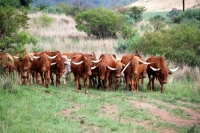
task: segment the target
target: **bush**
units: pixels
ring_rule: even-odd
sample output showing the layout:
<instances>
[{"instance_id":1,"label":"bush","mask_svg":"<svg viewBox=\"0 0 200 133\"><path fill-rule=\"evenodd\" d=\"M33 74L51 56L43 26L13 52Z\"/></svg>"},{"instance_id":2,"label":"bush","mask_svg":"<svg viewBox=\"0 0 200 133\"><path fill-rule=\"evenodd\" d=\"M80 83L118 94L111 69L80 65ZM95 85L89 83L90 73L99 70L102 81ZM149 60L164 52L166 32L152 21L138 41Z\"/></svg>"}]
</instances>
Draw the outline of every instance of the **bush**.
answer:
<instances>
[{"instance_id":1,"label":"bush","mask_svg":"<svg viewBox=\"0 0 200 133\"><path fill-rule=\"evenodd\" d=\"M1 30L0 39L0 48L5 52L9 52L18 50L19 51L23 51L25 47L25 44L30 43L36 44L37 41L35 41L36 39L23 29L26 29L28 25L27 23L28 19L29 19L27 15L28 11L27 10L15 11L17 10L10 6L4 7L0 6L0 17L1 15L0 24L0 32Z\"/></svg>"},{"instance_id":2,"label":"bush","mask_svg":"<svg viewBox=\"0 0 200 133\"><path fill-rule=\"evenodd\" d=\"M44 27L49 27L53 22L53 18L46 14L43 14L41 17L37 18L36 18L33 20L34 24L43 26Z\"/></svg>"},{"instance_id":3,"label":"bush","mask_svg":"<svg viewBox=\"0 0 200 133\"><path fill-rule=\"evenodd\" d=\"M143 53L155 55L157 54L161 55L165 55L166 58L170 59L179 63L185 63L191 66L199 66L200 68L200 58L195 58L199 56L200 56L200 29L199 31L200 27L198 24L188 25L190 24L181 24L175 26L170 29L166 30L162 30L161 32L158 31L146 33L139 43L135 43L137 44L135 45L130 46L134 49L137 49L143 52Z\"/></svg>"},{"instance_id":4,"label":"bush","mask_svg":"<svg viewBox=\"0 0 200 133\"><path fill-rule=\"evenodd\" d=\"M61 7L55 6L50 6L45 8L41 11L45 13L56 14L60 14L64 13Z\"/></svg>"},{"instance_id":5,"label":"bush","mask_svg":"<svg viewBox=\"0 0 200 133\"><path fill-rule=\"evenodd\" d=\"M187 22L192 23L190 22L195 23L199 23L200 21L200 9L198 8L196 9L188 9L183 12L182 12L178 15L175 17L174 18L174 23L189 23Z\"/></svg>"},{"instance_id":6,"label":"bush","mask_svg":"<svg viewBox=\"0 0 200 133\"><path fill-rule=\"evenodd\" d=\"M101 7L93 9L89 10L88 10L79 14L75 17L75 20L77 24L76 27L78 30L86 32L88 35L92 35L91 34L100 38L116 37L116 33L121 30L122 25L123 21L123 17L120 14L113 11L112 10Z\"/></svg>"},{"instance_id":7,"label":"bush","mask_svg":"<svg viewBox=\"0 0 200 133\"><path fill-rule=\"evenodd\" d=\"M134 35L131 36L131 38L125 39L119 39L117 44L119 45L116 47L115 48L116 51L120 53L125 53L127 51L134 51L136 50L132 47L136 45L137 46L140 41L141 37L139 33L136 31L134 31Z\"/></svg>"},{"instance_id":8,"label":"bush","mask_svg":"<svg viewBox=\"0 0 200 133\"><path fill-rule=\"evenodd\" d=\"M61 2L56 5L61 8L63 11L63 12L66 16L71 15L72 10L72 6L69 5L63 2Z\"/></svg>"},{"instance_id":9,"label":"bush","mask_svg":"<svg viewBox=\"0 0 200 133\"><path fill-rule=\"evenodd\" d=\"M152 18L150 18L150 23L154 28L154 30L161 30L161 28L165 27L166 23L165 22L165 18L163 16L159 15L156 15Z\"/></svg>"}]
</instances>

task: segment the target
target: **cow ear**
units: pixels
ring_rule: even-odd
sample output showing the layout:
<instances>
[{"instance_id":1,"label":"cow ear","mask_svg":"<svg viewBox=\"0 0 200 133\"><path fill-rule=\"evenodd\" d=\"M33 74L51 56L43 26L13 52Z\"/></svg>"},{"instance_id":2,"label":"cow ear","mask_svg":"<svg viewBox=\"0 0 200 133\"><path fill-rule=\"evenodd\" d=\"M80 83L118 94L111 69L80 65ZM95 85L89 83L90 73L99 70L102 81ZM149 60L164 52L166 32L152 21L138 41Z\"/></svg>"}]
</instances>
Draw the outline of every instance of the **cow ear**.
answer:
<instances>
[{"instance_id":1,"label":"cow ear","mask_svg":"<svg viewBox=\"0 0 200 133\"><path fill-rule=\"evenodd\" d=\"M168 70L168 74L172 74L172 72Z\"/></svg>"}]
</instances>

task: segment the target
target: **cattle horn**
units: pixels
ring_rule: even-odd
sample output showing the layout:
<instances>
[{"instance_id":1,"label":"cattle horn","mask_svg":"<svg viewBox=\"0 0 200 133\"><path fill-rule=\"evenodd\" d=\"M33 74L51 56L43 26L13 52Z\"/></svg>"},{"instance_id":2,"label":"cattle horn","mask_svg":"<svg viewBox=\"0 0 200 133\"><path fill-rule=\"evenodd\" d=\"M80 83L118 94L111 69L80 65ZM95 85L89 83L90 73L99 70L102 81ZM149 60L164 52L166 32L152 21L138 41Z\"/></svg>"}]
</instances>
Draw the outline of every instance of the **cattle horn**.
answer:
<instances>
[{"instance_id":1,"label":"cattle horn","mask_svg":"<svg viewBox=\"0 0 200 133\"><path fill-rule=\"evenodd\" d=\"M55 62L53 63L51 63L51 65L55 65L57 63Z\"/></svg>"},{"instance_id":2,"label":"cattle horn","mask_svg":"<svg viewBox=\"0 0 200 133\"><path fill-rule=\"evenodd\" d=\"M178 67L174 69L168 69L172 72L174 72L178 70L180 68Z\"/></svg>"},{"instance_id":3,"label":"cattle horn","mask_svg":"<svg viewBox=\"0 0 200 133\"><path fill-rule=\"evenodd\" d=\"M62 55L62 57L66 59L66 60L70 62L72 60L70 59L65 55Z\"/></svg>"},{"instance_id":4,"label":"cattle horn","mask_svg":"<svg viewBox=\"0 0 200 133\"><path fill-rule=\"evenodd\" d=\"M83 62L84 61L76 62L78 63L71 61L73 64L78 65L82 64Z\"/></svg>"},{"instance_id":5,"label":"cattle horn","mask_svg":"<svg viewBox=\"0 0 200 133\"><path fill-rule=\"evenodd\" d=\"M160 69L161 68L157 68L157 69L151 66L150 67L151 69L155 71L159 71Z\"/></svg>"},{"instance_id":6,"label":"cattle horn","mask_svg":"<svg viewBox=\"0 0 200 133\"><path fill-rule=\"evenodd\" d=\"M131 61L128 63L127 64L121 72L121 73L125 73L124 72L128 66L131 62Z\"/></svg>"},{"instance_id":7,"label":"cattle horn","mask_svg":"<svg viewBox=\"0 0 200 133\"><path fill-rule=\"evenodd\" d=\"M40 56L36 56L32 55L33 58L36 59L40 58Z\"/></svg>"},{"instance_id":8,"label":"cattle horn","mask_svg":"<svg viewBox=\"0 0 200 133\"><path fill-rule=\"evenodd\" d=\"M53 59L57 57L57 55L53 56L49 56L47 55L49 59Z\"/></svg>"},{"instance_id":9,"label":"cattle horn","mask_svg":"<svg viewBox=\"0 0 200 133\"><path fill-rule=\"evenodd\" d=\"M98 67L96 66L92 67L91 66L91 70L93 70Z\"/></svg>"},{"instance_id":10,"label":"cattle horn","mask_svg":"<svg viewBox=\"0 0 200 133\"><path fill-rule=\"evenodd\" d=\"M12 56L16 59L19 59L21 57L16 56Z\"/></svg>"},{"instance_id":11,"label":"cattle horn","mask_svg":"<svg viewBox=\"0 0 200 133\"><path fill-rule=\"evenodd\" d=\"M151 63L140 60L138 61L140 62L147 65L150 64L151 64Z\"/></svg>"},{"instance_id":12,"label":"cattle horn","mask_svg":"<svg viewBox=\"0 0 200 133\"><path fill-rule=\"evenodd\" d=\"M117 68L115 68L109 67L107 64L107 67L111 70L117 70Z\"/></svg>"},{"instance_id":13,"label":"cattle horn","mask_svg":"<svg viewBox=\"0 0 200 133\"><path fill-rule=\"evenodd\" d=\"M101 59L94 61L96 60L92 60L93 63L97 63L101 61L102 59L101 57Z\"/></svg>"}]
</instances>

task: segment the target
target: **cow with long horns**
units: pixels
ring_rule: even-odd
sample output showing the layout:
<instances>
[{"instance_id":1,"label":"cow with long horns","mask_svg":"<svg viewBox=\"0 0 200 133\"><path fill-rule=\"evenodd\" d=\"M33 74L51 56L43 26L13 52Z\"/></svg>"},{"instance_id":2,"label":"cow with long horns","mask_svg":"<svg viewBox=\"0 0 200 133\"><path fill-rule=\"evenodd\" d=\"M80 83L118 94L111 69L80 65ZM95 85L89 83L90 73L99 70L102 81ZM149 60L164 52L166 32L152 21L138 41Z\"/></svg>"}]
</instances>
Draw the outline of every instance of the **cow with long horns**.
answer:
<instances>
[{"instance_id":1,"label":"cow with long horns","mask_svg":"<svg viewBox=\"0 0 200 133\"><path fill-rule=\"evenodd\" d=\"M121 73L121 71L124 66L124 65L121 61L117 60L115 55L106 54L102 54L101 56L100 54L100 59L102 59L101 62L99 62L97 66L98 70L98 84L97 88L103 87L104 89L111 88L112 90L117 89L118 89L118 78L122 76ZM107 85L107 82L109 82L109 85ZM115 86L112 85L115 83Z\"/></svg>"},{"instance_id":2,"label":"cow with long horns","mask_svg":"<svg viewBox=\"0 0 200 133\"><path fill-rule=\"evenodd\" d=\"M56 58L57 55L53 56L50 56L45 53L46 52L41 52L41 53L33 55L34 60L33 61L31 67L31 71L35 73L36 77L38 73L40 74L42 82L42 85L46 87L47 89L50 83L50 69L51 65L55 65L56 63L57 62L52 62L53 59Z\"/></svg>"},{"instance_id":3,"label":"cow with long horns","mask_svg":"<svg viewBox=\"0 0 200 133\"><path fill-rule=\"evenodd\" d=\"M145 61L150 62L154 62L150 64L149 64L147 68L147 72L149 80L148 86L150 86L150 89L151 91L154 90L154 82L155 78L158 79L159 82L161 86L161 93L164 93L165 91L163 85L167 83L168 79L168 74L171 74L177 70L178 70L178 67L174 69L169 69L167 66L167 64L163 56L152 56L150 57Z\"/></svg>"},{"instance_id":4,"label":"cow with long horns","mask_svg":"<svg viewBox=\"0 0 200 133\"><path fill-rule=\"evenodd\" d=\"M131 90L133 92L137 92L138 90L139 79L142 78L146 77L145 76L146 69L145 65L150 64L146 62L141 58L141 55L140 57L136 51L136 54L131 54L125 55L123 56L121 61L126 65L122 71L122 74L123 72L125 77L126 83L126 88L127 90Z\"/></svg>"},{"instance_id":5,"label":"cow with long horns","mask_svg":"<svg viewBox=\"0 0 200 133\"><path fill-rule=\"evenodd\" d=\"M87 55L83 54L76 54L76 55L72 57L71 64L71 70L75 78L75 82L78 93L81 89L80 77L81 78L82 78L84 83L85 89L85 94L88 94L88 84L89 76L92 74L91 69L95 69L92 67L92 63L97 63L101 60L96 61L98 60L91 60Z\"/></svg>"}]
</instances>

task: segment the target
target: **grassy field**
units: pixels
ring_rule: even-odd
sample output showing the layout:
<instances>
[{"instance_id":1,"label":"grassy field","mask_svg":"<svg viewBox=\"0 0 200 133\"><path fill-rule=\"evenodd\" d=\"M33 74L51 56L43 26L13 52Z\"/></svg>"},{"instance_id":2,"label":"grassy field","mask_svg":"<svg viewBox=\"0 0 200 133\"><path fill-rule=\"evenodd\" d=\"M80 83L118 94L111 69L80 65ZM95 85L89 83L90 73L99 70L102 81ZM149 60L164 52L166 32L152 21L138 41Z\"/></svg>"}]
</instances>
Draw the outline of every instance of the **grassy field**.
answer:
<instances>
[{"instance_id":1,"label":"grassy field","mask_svg":"<svg viewBox=\"0 0 200 133\"><path fill-rule=\"evenodd\" d=\"M145 84L139 86L139 92L135 93L125 90L125 85L123 82L119 90L111 91L98 90L95 88L89 88L89 95L84 95L84 86L80 93L76 93L75 83L68 81L65 86L62 81L60 89L53 86L45 88L40 85L19 85L16 79L9 80L4 77L0 77L0 132L5 133L25 133L29 132L34 133L89 133L111 133L109 132L126 133L183 133L187 132L196 133L200 132L200 76L199 67L191 68L186 65L181 67L178 71L169 77L168 82L165 86L165 94L160 93L160 87L157 81L156 86L157 91L153 92L149 92L146 85L149 79L145 79ZM38 46L27 45L28 51L40 51L45 50L66 52L67 51L89 53L95 52L97 58L103 53L116 54L119 59L122 55L115 52L114 47L117 43L117 39L95 39L93 36L89 37L84 33L76 30L74 21L71 17L67 17L63 15L49 15L53 20L50 26L46 27L41 24L42 13L30 14L30 28L27 30L38 38ZM175 64L170 62L169 67L174 69ZM9 87L5 90L5 84Z\"/></svg>"},{"instance_id":2,"label":"grassy field","mask_svg":"<svg viewBox=\"0 0 200 133\"><path fill-rule=\"evenodd\" d=\"M195 133L200 132L200 128L199 124L200 120L200 90L195 90L195 84L193 81L189 82L188 80L181 80L165 85L166 94L160 93L160 88L157 84L157 92L151 92L147 90L146 85L140 86L140 89L138 93L133 93L125 90L125 84L122 84L118 91L110 91L98 90L95 88L90 88L88 96L84 94L84 87L80 93L76 92L75 86L74 82L67 82L67 85L63 85L59 88L52 86L45 88L39 85L34 85L24 86L20 85L14 81L13 83L13 88L9 90L5 89L0 89L0 132L7 133L38 132L36 133L65 132L86 132L90 133L92 132L101 133L116 132L120 133L141 132L149 133L160 132L178 132L182 133L191 130L193 126ZM145 79L145 84L148 82Z\"/></svg>"}]
</instances>

